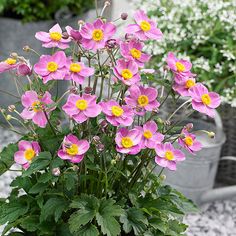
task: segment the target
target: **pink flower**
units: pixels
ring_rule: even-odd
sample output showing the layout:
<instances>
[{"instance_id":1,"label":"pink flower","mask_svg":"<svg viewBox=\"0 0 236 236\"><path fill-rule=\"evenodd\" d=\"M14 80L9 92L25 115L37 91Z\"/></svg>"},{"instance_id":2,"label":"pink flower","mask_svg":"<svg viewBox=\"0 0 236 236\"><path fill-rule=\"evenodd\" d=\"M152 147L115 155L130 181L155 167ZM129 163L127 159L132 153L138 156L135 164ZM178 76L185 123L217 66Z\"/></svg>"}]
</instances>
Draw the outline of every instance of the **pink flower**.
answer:
<instances>
[{"instance_id":1,"label":"pink flower","mask_svg":"<svg viewBox=\"0 0 236 236\"><path fill-rule=\"evenodd\" d=\"M86 67L83 62L72 62L71 60L67 60L67 62L66 67L69 72L66 76L65 78L66 80L70 80L70 79L79 84L83 84L84 81L86 77L88 77L94 74L94 69L89 67Z\"/></svg>"},{"instance_id":2,"label":"pink flower","mask_svg":"<svg viewBox=\"0 0 236 236\"><path fill-rule=\"evenodd\" d=\"M180 60L177 58L175 56L171 51L169 54L168 52L167 60L166 60L168 65L171 70L175 75L177 80L180 78L185 77L189 77L193 76L193 75L190 70L191 70L192 66L191 62L186 60Z\"/></svg>"},{"instance_id":3,"label":"pink flower","mask_svg":"<svg viewBox=\"0 0 236 236\"><path fill-rule=\"evenodd\" d=\"M194 154L194 152L200 151L202 149L202 145L198 140L197 142L196 137L194 134L187 132L189 131L185 128L183 129L182 129L180 138L178 140L179 145L183 147L191 153Z\"/></svg>"},{"instance_id":4,"label":"pink flower","mask_svg":"<svg viewBox=\"0 0 236 236\"><path fill-rule=\"evenodd\" d=\"M97 104L96 103L96 97L95 95L83 94L82 96L73 94L70 94L66 103L62 108L67 114L77 122L79 123L83 123L85 121L89 118L98 116L101 112L101 107Z\"/></svg>"},{"instance_id":5,"label":"pink flower","mask_svg":"<svg viewBox=\"0 0 236 236\"><path fill-rule=\"evenodd\" d=\"M121 106L120 107L119 103L113 100L111 100L107 102L101 102L98 104L102 107L102 111L106 116L106 120L114 126L118 126L121 125L126 126L130 126L133 122L133 115L134 115L133 111L130 107L125 105Z\"/></svg>"},{"instance_id":6,"label":"pink flower","mask_svg":"<svg viewBox=\"0 0 236 236\"><path fill-rule=\"evenodd\" d=\"M39 62L34 65L34 71L43 78L43 82L46 83L51 80L63 80L67 72L66 65L67 59L65 54L63 51L59 51L52 55L53 56L47 55L42 55L40 58Z\"/></svg>"},{"instance_id":7,"label":"pink flower","mask_svg":"<svg viewBox=\"0 0 236 236\"><path fill-rule=\"evenodd\" d=\"M117 61L117 65L114 67L113 71L116 77L120 80L125 84L129 86L135 84L139 82L141 77L140 76L138 72L138 66L133 60L127 61L124 60L124 59L120 59Z\"/></svg>"},{"instance_id":8,"label":"pink flower","mask_svg":"<svg viewBox=\"0 0 236 236\"><path fill-rule=\"evenodd\" d=\"M70 38L66 39L63 38L61 26L60 28L59 24L55 24L49 31L49 32L50 33L41 31L36 33L35 35L36 39L37 39L43 42L42 46L46 48L50 48L57 47L61 49L65 49L69 47L68 43L72 40Z\"/></svg>"},{"instance_id":9,"label":"pink flower","mask_svg":"<svg viewBox=\"0 0 236 236\"><path fill-rule=\"evenodd\" d=\"M139 115L144 115L146 111L153 111L154 109L158 108L160 104L158 103L156 99L158 94L156 89L151 87L149 87L145 88L141 86L133 85L128 89L129 95L130 96L125 97L125 100L126 104L134 108L135 113Z\"/></svg>"},{"instance_id":10,"label":"pink flower","mask_svg":"<svg viewBox=\"0 0 236 236\"><path fill-rule=\"evenodd\" d=\"M190 77L191 78L187 77L183 77L178 80L178 82L175 82L173 88L174 90L182 96L190 96L189 91L189 89L193 87L194 85L195 87L196 81L195 79Z\"/></svg>"},{"instance_id":11,"label":"pink flower","mask_svg":"<svg viewBox=\"0 0 236 236\"><path fill-rule=\"evenodd\" d=\"M58 151L58 155L61 159L70 161L72 163L79 163L83 160L84 156L84 155L88 150L90 146L88 141L86 140L79 140L75 135L71 134L70 134L66 136L65 135L62 145L62 149L61 149Z\"/></svg>"},{"instance_id":12,"label":"pink flower","mask_svg":"<svg viewBox=\"0 0 236 236\"><path fill-rule=\"evenodd\" d=\"M164 135L160 134L162 133L157 132L158 126L157 128L157 124L153 121L149 121L142 126L144 127L136 127L139 128L142 134L142 138L140 144L141 148L146 148L146 147L151 149L156 147L156 145L161 143L164 139Z\"/></svg>"},{"instance_id":13,"label":"pink flower","mask_svg":"<svg viewBox=\"0 0 236 236\"><path fill-rule=\"evenodd\" d=\"M45 92L44 96L39 96L36 92L31 90L32 91L26 91L22 96L21 100L23 107L24 105L24 110L22 111L21 116L24 119L28 120L32 119L33 123L34 123L40 127L43 128L47 125L47 120L44 112L46 112L47 116L49 116L49 112L56 108L53 108L47 109L47 105L50 105L54 103L51 98L51 94L49 92Z\"/></svg>"},{"instance_id":14,"label":"pink flower","mask_svg":"<svg viewBox=\"0 0 236 236\"><path fill-rule=\"evenodd\" d=\"M32 141L33 142L22 140L18 143L19 152L18 150L14 155L14 161L19 164L25 169L28 169L30 165L30 164L35 157L37 157L41 150L40 146L39 146L38 142Z\"/></svg>"},{"instance_id":15,"label":"pink flower","mask_svg":"<svg viewBox=\"0 0 236 236\"><path fill-rule=\"evenodd\" d=\"M82 39L82 37L79 31L80 30L76 30L69 26L66 26L65 28L69 36L74 40L80 42Z\"/></svg>"},{"instance_id":16,"label":"pink flower","mask_svg":"<svg viewBox=\"0 0 236 236\"><path fill-rule=\"evenodd\" d=\"M155 161L159 166L166 167L171 170L176 170L176 164L177 162L185 160L185 156L183 152L177 149L175 149L171 143L165 143L163 144L157 144L156 148L155 148L157 156L155 157Z\"/></svg>"},{"instance_id":17,"label":"pink flower","mask_svg":"<svg viewBox=\"0 0 236 236\"><path fill-rule=\"evenodd\" d=\"M139 10L134 15L134 17L136 24L129 24L125 30L126 33L131 34L132 34L140 40L144 41L150 39L159 40L161 39L163 35L161 31L157 28L157 24L154 21L150 20L144 12L145 11Z\"/></svg>"},{"instance_id":18,"label":"pink flower","mask_svg":"<svg viewBox=\"0 0 236 236\"><path fill-rule=\"evenodd\" d=\"M0 62L0 73L1 73L17 68L19 64L16 59L10 58L9 58L4 61Z\"/></svg>"},{"instance_id":19,"label":"pink flower","mask_svg":"<svg viewBox=\"0 0 236 236\"><path fill-rule=\"evenodd\" d=\"M116 30L116 26L111 23L105 23L100 19L96 19L93 24L89 23L86 23L81 29L80 33L83 39L82 40L82 44L85 49L96 51L98 49L104 48L105 46L106 41L112 37L115 34Z\"/></svg>"},{"instance_id":20,"label":"pink flower","mask_svg":"<svg viewBox=\"0 0 236 236\"><path fill-rule=\"evenodd\" d=\"M142 52L143 44L139 41L134 39L127 42L121 42L120 47L120 52L122 56L126 59L130 60L134 60L138 65L139 67L143 67L145 63L149 61L151 57L151 56Z\"/></svg>"},{"instance_id":21,"label":"pink flower","mask_svg":"<svg viewBox=\"0 0 236 236\"><path fill-rule=\"evenodd\" d=\"M205 86L200 83L198 83L193 87L189 89L189 93L192 98L192 105L193 109L194 109L211 117L214 117L215 115L215 108L217 108L220 104L221 102L220 97L217 93L213 92L208 92L208 90Z\"/></svg>"},{"instance_id":22,"label":"pink flower","mask_svg":"<svg viewBox=\"0 0 236 236\"><path fill-rule=\"evenodd\" d=\"M31 75L32 73L32 67L29 62L25 63L27 62L23 63L19 63L19 64L17 68L17 74L23 76Z\"/></svg>"},{"instance_id":23,"label":"pink flower","mask_svg":"<svg viewBox=\"0 0 236 236\"><path fill-rule=\"evenodd\" d=\"M116 146L117 144L116 148L117 152L134 155L138 153L141 149L140 144L139 146L142 136L142 134L139 129L133 128L135 129L129 130L125 128L120 128L117 133L115 138Z\"/></svg>"}]
</instances>

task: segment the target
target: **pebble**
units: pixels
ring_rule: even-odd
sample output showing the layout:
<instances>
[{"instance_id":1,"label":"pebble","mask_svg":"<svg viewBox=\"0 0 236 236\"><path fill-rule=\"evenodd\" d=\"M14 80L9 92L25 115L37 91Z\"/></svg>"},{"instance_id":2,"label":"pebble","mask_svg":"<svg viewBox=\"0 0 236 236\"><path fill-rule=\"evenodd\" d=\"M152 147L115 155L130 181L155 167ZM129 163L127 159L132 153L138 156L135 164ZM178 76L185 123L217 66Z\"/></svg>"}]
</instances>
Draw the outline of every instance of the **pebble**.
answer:
<instances>
[{"instance_id":1,"label":"pebble","mask_svg":"<svg viewBox=\"0 0 236 236\"><path fill-rule=\"evenodd\" d=\"M236 236L236 199L220 201L210 203L204 206L204 210L201 210L200 213L187 215L184 220L184 221L189 227L187 231L187 236ZM18 173L9 171L0 176L0 197L6 197L10 194L11 189L9 185L14 178L20 174ZM0 128L0 134L1 132L0 141L0 150L9 143L17 141L19 138L19 136L5 129ZM3 227L0 226L0 234L1 234ZM15 165L12 169L17 167Z\"/></svg>"}]
</instances>

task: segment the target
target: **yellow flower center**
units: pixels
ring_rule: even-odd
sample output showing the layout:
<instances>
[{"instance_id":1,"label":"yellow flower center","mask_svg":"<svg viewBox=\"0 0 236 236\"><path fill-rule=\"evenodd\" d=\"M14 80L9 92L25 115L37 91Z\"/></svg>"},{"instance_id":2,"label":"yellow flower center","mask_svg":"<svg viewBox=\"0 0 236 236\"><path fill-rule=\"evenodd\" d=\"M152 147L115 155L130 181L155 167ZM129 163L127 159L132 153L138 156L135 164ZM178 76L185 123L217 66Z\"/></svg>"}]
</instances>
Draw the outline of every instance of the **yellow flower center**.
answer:
<instances>
[{"instance_id":1,"label":"yellow flower center","mask_svg":"<svg viewBox=\"0 0 236 236\"><path fill-rule=\"evenodd\" d=\"M121 141L123 147L126 148L131 148L133 146L133 142L132 142L131 138L127 137L123 137Z\"/></svg>"},{"instance_id":2,"label":"yellow flower center","mask_svg":"<svg viewBox=\"0 0 236 236\"><path fill-rule=\"evenodd\" d=\"M151 28L151 27L150 23L144 20L144 22L143 20L140 24L141 29L146 32L147 30L148 32Z\"/></svg>"},{"instance_id":3,"label":"yellow flower center","mask_svg":"<svg viewBox=\"0 0 236 236\"><path fill-rule=\"evenodd\" d=\"M47 65L47 70L50 72L55 72L58 68L58 64L54 62L48 62Z\"/></svg>"},{"instance_id":4,"label":"yellow flower center","mask_svg":"<svg viewBox=\"0 0 236 236\"><path fill-rule=\"evenodd\" d=\"M31 149L27 149L24 153L24 157L25 155L26 160L31 161L32 161L32 160L36 155L35 151L34 150L30 148Z\"/></svg>"},{"instance_id":5,"label":"yellow flower center","mask_svg":"<svg viewBox=\"0 0 236 236\"><path fill-rule=\"evenodd\" d=\"M51 32L50 34L50 38L55 41L60 41L62 37L62 34L58 32Z\"/></svg>"},{"instance_id":6,"label":"yellow flower center","mask_svg":"<svg viewBox=\"0 0 236 236\"><path fill-rule=\"evenodd\" d=\"M131 79L133 76L132 72L128 69L123 69L121 74L124 79L127 80Z\"/></svg>"},{"instance_id":7,"label":"yellow flower center","mask_svg":"<svg viewBox=\"0 0 236 236\"><path fill-rule=\"evenodd\" d=\"M143 136L147 139L153 138L152 137L153 135L151 131L150 130L146 130L143 134Z\"/></svg>"},{"instance_id":8,"label":"yellow flower center","mask_svg":"<svg viewBox=\"0 0 236 236\"><path fill-rule=\"evenodd\" d=\"M138 104L142 107L146 106L147 104L148 106L149 101L148 97L145 95L140 95L138 98Z\"/></svg>"},{"instance_id":9,"label":"yellow flower center","mask_svg":"<svg viewBox=\"0 0 236 236\"><path fill-rule=\"evenodd\" d=\"M176 62L176 67L178 72L181 72L185 71L185 66L180 62Z\"/></svg>"},{"instance_id":10,"label":"yellow flower center","mask_svg":"<svg viewBox=\"0 0 236 236\"><path fill-rule=\"evenodd\" d=\"M166 159L169 160L173 160L174 159L174 155L172 151L166 151L165 156Z\"/></svg>"},{"instance_id":11,"label":"yellow flower center","mask_svg":"<svg viewBox=\"0 0 236 236\"><path fill-rule=\"evenodd\" d=\"M101 29L95 29L94 31L93 29L92 37L94 41L101 41L103 38L104 37L103 32Z\"/></svg>"},{"instance_id":12,"label":"yellow flower center","mask_svg":"<svg viewBox=\"0 0 236 236\"><path fill-rule=\"evenodd\" d=\"M131 54L133 58L138 59L141 57L141 51L135 48L132 48L130 51Z\"/></svg>"},{"instance_id":13,"label":"yellow flower center","mask_svg":"<svg viewBox=\"0 0 236 236\"><path fill-rule=\"evenodd\" d=\"M78 109L83 111L84 110L88 107L88 105L87 101L83 99L80 99L76 101L76 106Z\"/></svg>"},{"instance_id":14,"label":"yellow flower center","mask_svg":"<svg viewBox=\"0 0 236 236\"><path fill-rule=\"evenodd\" d=\"M67 154L72 155L73 156L78 154L79 149L78 145L74 144L72 144L69 149L68 147L66 150Z\"/></svg>"},{"instance_id":15,"label":"yellow flower center","mask_svg":"<svg viewBox=\"0 0 236 236\"><path fill-rule=\"evenodd\" d=\"M38 112L43 110L43 106L42 102L38 101L36 101L31 104L33 105L31 105L34 112Z\"/></svg>"},{"instance_id":16,"label":"yellow flower center","mask_svg":"<svg viewBox=\"0 0 236 236\"><path fill-rule=\"evenodd\" d=\"M187 146L192 146L193 144L193 140L190 136L186 136L188 137L185 137L184 141Z\"/></svg>"},{"instance_id":17,"label":"yellow flower center","mask_svg":"<svg viewBox=\"0 0 236 236\"><path fill-rule=\"evenodd\" d=\"M194 86L195 86L195 84L194 80L190 79L188 80L187 80L185 85L187 89L188 88L189 89L190 88Z\"/></svg>"},{"instance_id":18,"label":"yellow flower center","mask_svg":"<svg viewBox=\"0 0 236 236\"><path fill-rule=\"evenodd\" d=\"M210 105L211 103L211 99L209 95L207 94L203 94L201 98L204 105Z\"/></svg>"},{"instance_id":19,"label":"yellow flower center","mask_svg":"<svg viewBox=\"0 0 236 236\"><path fill-rule=\"evenodd\" d=\"M9 64L7 65L12 65L16 64L16 60L12 58L9 58L5 60L5 63Z\"/></svg>"},{"instance_id":20,"label":"yellow flower center","mask_svg":"<svg viewBox=\"0 0 236 236\"><path fill-rule=\"evenodd\" d=\"M81 67L80 65L76 63L72 63L71 65L70 63L70 71L76 73L80 72L82 68Z\"/></svg>"},{"instance_id":21,"label":"yellow flower center","mask_svg":"<svg viewBox=\"0 0 236 236\"><path fill-rule=\"evenodd\" d=\"M117 117L120 117L124 112L124 111L121 107L117 106L112 106L112 109L111 110L113 115Z\"/></svg>"}]
</instances>

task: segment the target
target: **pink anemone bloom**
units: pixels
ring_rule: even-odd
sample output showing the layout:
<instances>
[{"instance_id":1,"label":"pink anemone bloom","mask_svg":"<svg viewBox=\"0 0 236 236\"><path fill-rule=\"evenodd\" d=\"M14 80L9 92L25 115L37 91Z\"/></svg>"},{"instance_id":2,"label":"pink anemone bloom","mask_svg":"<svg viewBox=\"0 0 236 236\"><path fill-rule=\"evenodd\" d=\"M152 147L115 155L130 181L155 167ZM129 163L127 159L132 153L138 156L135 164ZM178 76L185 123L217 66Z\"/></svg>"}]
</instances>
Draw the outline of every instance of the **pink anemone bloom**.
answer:
<instances>
[{"instance_id":1,"label":"pink anemone bloom","mask_svg":"<svg viewBox=\"0 0 236 236\"><path fill-rule=\"evenodd\" d=\"M160 166L165 167L171 170L176 170L176 163L185 160L185 156L183 152L179 150L174 148L172 144L168 142L168 143L161 144L157 144L156 148L155 149L157 155L155 158L155 162Z\"/></svg>"},{"instance_id":2,"label":"pink anemone bloom","mask_svg":"<svg viewBox=\"0 0 236 236\"><path fill-rule=\"evenodd\" d=\"M47 120L45 113L46 113L48 117L51 110L52 111L56 107L52 108L52 107L47 109L47 105L51 105L54 103L49 92L45 92L44 96L39 96L36 92L31 90L32 91L27 91L22 95L21 100L23 107L24 105L24 110L22 111L21 116L23 119L30 120L37 125L42 128L46 127L48 121Z\"/></svg>"},{"instance_id":3,"label":"pink anemone bloom","mask_svg":"<svg viewBox=\"0 0 236 236\"><path fill-rule=\"evenodd\" d=\"M140 143L142 136L142 134L139 129L133 128L135 129L129 130L125 128L120 128L117 133L115 139L116 145L116 150L121 153L135 155L141 151Z\"/></svg>"},{"instance_id":4,"label":"pink anemone bloom","mask_svg":"<svg viewBox=\"0 0 236 236\"><path fill-rule=\"evenodd\" d=\"M152 20L150 20L147 16L144 11L140 10L134 14L134 17L136 24L132 24L128 25L125 31L127 34L132 34L140 40L144 41L149 39L158 40L162 39L163 34L162 33L158 27L157 29L157 24Z\"/></svg>"},{"instance_id":5,"label":"pink anemone bloom","mask_svg":"<svg viewBox=\"0 0 236 236\"><path fill-rule=\"evenodd\" d=\"M130 126L133 122L133 116L134 114L132 108L126 105L120 106L119 103L113 100L111 100L107 102L101 102L98 104L102 107L102 111L106 116L106 120L114 126L118 126L121 125L126 126Z\"/></svg>"},{"instance_id":6,"label":"pink anemone bloom","mask_svg":"<svg viewBox=\"0 0 236 236\"><path fill-rule=\"evenodd\" d=\"M193 76L193 75L190 70L191 70L192 66L191 62L189 61L176 58L174 54L171 52L169 52L166 60L168 65L171 70L175 75L176 78L174 79L178 80L180 78L185 77L189 77Z\"/></svg>"},{"instance_id":7,"label":"pink anemone bloom","mask_svg":"<svg viewBox=\"0 0 236 236\"><path fill-rule=\"evenodd\" d=\"M164 139L164 135L158 132L157 131L158 128L156 123L153 121L149 121L142 126L144 127L138 127L142 133L142 138L140 144L142 149L147 148L148 148L152 149L156 147L156 145L161 143Z\"/></svg>"},{"instance_id":8,"label":"pink anemone bloom","mask_svg":"<svg viewBox=\"0 0 236 236\"><path fill-rule=\"evenodd\" d=\"M38 142L34 141L30 142L31 141L26 141L22 140L18 143L18 147L19 149L14 155L14 161L18 164L23 165L21 166L25 169L28 169L30 165L30 164L33 160L33 159L37 157L41 150L40 146L39 146Z\"/></svg>"},{"instance_id":9,"label":"pink anemone bloom","mask_svg":"<svg viewBox=\"0 0 236 236\"><path fill-rule=\"evenodd\" d=\"M62 150L61 148L58 152L58 155L61 159L70 161L72 163L80 163L83 159L85 154L88 150L90 146L88 141L86 140L79 140L75 135L71 134L65 136L62 144Z\"/></svg>"},{"instance_id":10,"label":"pink anemone bloom","mask_svg":"<svg viewBox=\"0 0 236 236\"><path fill-rule=\"evenodd\" d=\"M179 145L182 147L183 147L191 153L194 154L194 152L200 151L202 148L202 144L198 141L197 140L195 135L191 133L190 134L186 128L185 128L181 131L181 135L179 139L178 140Z\"/></svg>"},{"instance_id":11,"label":"pink anemone bloom","mask_svg":"<svg viewBox=\"0 0 236 236\"><path fill-rule=\"evenodd\" d=\"M113 71L115 76L124 83L124 84L129 86L135 84L139 82L141 78L138 72L138 66L133 60L125 61L124 59L120 59L117 61L117 65L114 67Z\"/></svg>"},{"instance_id":12,"label":"pink anemone bloom","mask_svg":"<svg viewBox=\"0 0 236 236\"><path fill-rule=\"evenodd\" d=\"M17 63L17 60L13 58L8 58L4 61L0 62L0 73L2 73L8 71L9 71L18 67L19 63L18 61Z\"/></svg>"},{"instance_id":13,"label":"pink anemone bloom","mask_svg":"<svg viewBox=\"0 0 236 236\"><path fill-rule=\"evenodd\" d=\"M77 83L82 85L85 79L86 78L94 74L94 69L89 67L86 67L84 63L82 62L73 62L69 59L67 62L66 67L69 72L67 74L65 78L67 80L72 80Z\"/></svg>"},{"instance_id":14,"label":"pink anemone bloom","mask_svg":"<svg viewBox=\"0 0 236 236\"><path fill-rule=\"evenodd\" d=\"M153 111L153 110L158 108L160 104L159 103L156 99L158 94L156 89L151 87L144 88L143 86L132 85L128 90L129 94L125 99L126 104L133 108L135 113L142 116L144 115L146 111Z\"/></svg>"},{"instance_id":15,"label":"pink anemone bloom","mask_svg":"<svg viewBox=\"0 0 236 236\"><path fill-rule=\"evenodd\" d=\"M139 67L143 67L145 63L149 61L151 57L151 56L142 52L143 47L143 43L142 43L139 41L134 39L127 42L121 42L120 47L120 52L123 57L128 60L133 60L137 63Z\"/></svg>"},{"instance_id":16,"label":"pink anemone bloom","mask_svg":"<svg viewBox=\"0 0 236 236\"><path fill-rule=\"evenodd\" d=\"M176 80L173 86L173 89L179 94L182 96L190 96L189 91L189 89L196 85L196 80L193 78L184 77L180 79L179 79L177 83Z\"/></svg>"},{"instance_id":17,"label":"pink anemone bloom","mask_svg":"<svg viewBox=\"0 0 236 236\"><path fill-rule=\"evenodd\" d=\"M98 116L101 112L101 108L100 105L96 104L96 97L95 95L83 94L82 96L73 94L70 94L65 105L62 108L66 113L78 123L82 123L88 119L91 118Z\"/></svg>"},{"instance_id":18,"label":"pink anemone bloom","mask_svg":"<svg viewBox=\"0 0 236 236\"><path fill-rule=\"evenodd\" d=\"M34 72L43 77L43 82L46 83L51 80L63 80L67 72L66 66L67 60L65 53L63 51L59 51L52 55L53 56L47 55L42 55L40 58L39 62L34 65Z\"/></svg>"},{"instance_id":19,"label":"pink anemone bloom","mask_svg":"<svg viewBox=\"0 0 236 236\"><path fill-rule=\"evenodd\" d=\"M63 38L61 26L60 28L59 24L55 24L49 31L50 32L45 32L41 31L36 33L35 35L36 39L41 40L39 41L43 42L42 46L46 48L50 48L57 47L61 49L65 49L69 47L68 43L72 40L70 38L66 39Z\"/></svg>"},{"instance_id":20,"label":"pink anemone bloom","mask_svg":"<svg viewBox=\"0 0 236 236\"><path fill-rule=\"evenodd\" d=\"M112 23L108 22L109 23L105 23L100 19L96 19L93 24L89 23L84 24L82 28L81 29L80 33L82 37L82 44L85 49L90 50L96 51L98 49L104 48L107 40L109 39L115 34L116 30L116 26Z\"/></svg>"},{"instance_id":21,"label":"pink anemone bloom","mask_svg":"<svg viewBox=\"0 0 236 236\"><path fill-rule=\"evenodd\" d=\"M213 92L208 92L208 90L205 86L200 83L197 83L195 86L189 89L189 93L192 99L192 105L193 109L205 114L211 117L214 117L215 115L215 108L216 108L220 105L221 101L220 97L217 93Z\"/></svg>"}]
</instances>

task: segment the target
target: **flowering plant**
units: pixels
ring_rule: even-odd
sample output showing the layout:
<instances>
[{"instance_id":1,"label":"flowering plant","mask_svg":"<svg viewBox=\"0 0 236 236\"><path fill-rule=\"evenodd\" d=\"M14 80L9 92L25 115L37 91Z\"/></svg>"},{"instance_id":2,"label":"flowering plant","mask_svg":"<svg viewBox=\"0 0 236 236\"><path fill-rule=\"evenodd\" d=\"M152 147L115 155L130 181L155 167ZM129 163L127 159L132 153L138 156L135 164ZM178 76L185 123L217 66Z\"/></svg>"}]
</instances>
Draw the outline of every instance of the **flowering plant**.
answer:
<instances>
[{"instance_id":1,"label":"flowering plant","mask_svg":"<svg viewBox=\"0 0 236 236\"><path fill-rule=\"evenodd\" d=\"M210 89L220 93L223 102L230 104L236 108L236 48L235 44L236 36L235 28L236 22L236 2L232 0L227 1L221 0L217 1L213 0L191 0L187 1L175 0L167 1L157 0L134 0L135 7L141 8L147 12L151 19L158 21L158 24L165 37L163 42L150 41L147 45L146 50L153 55L150 65L154 65L158 70L163 64L163 59L167 52L174 50L178 52L178 56L192 59L194 70L198 75L199 80L204 82Z\"/></svg>"},{"instance_id":2,"label":"flowering plant","mask_svg":"<svg viewBox=\"0 0 236 236\"><path fill-rule=\"evenodd\" d=\"M62 32L60 26L56 25L47 32L36 32L36 38L41 41L43 47L52 48L52 54L39 56L38 62L32 65L24 58L14 53L6 60L0 63L0 72L12 71L20 84L25 77L29 82L22 90L21 102L24 109L18 111L14 105L9 105L8 110L1 109L2 114L6 119L11 130L22 135L20 141L4 148L0 155L0 174L11 169L14 162L21 166L19 170L23 173L10 184L13 188L9 198L0 200L0 224L6 224L3 236L12 228L19 230L23 235L74 235L87 236L106 235L110 236L123 235L179 235L185 232L187 226L181 222L184 214L195 210L195 206L180 193L162 183L165 177L162 173L165 168L174 171L177 167L177 163L185 160L185 152L195 153L203 147L191 130L192 124L184 124L179 128L172 121L176 113L185 106L189 107L213 117L216 108L220 103L219 95L208 91L204 85L195 82L190 62L176 58L172 52L168 54L167 63L171 71L171 78L157 78L151 69L141 69L151 56L142 51L143 43L148 39L161 40L162 34L155 22L149 19L143 11L137 11L134 15L135 22L125 28L126 34L124 38L115 38L116 27L115 22L108 22L100 16L92 23L79 22L79 29L66 28L66 32ZM160 110L170 93L176 98L174 91L184 90L184 95L190 98L164 121L160 117ZM56 86L59 80L71 82L71 86L60 96L51 94L51 89ZM24 126L24 130L17 130L12 124L12 119ZM153 172L157 164L162 168L158 173ZM24 50L37 53L27 45ZM123 13L120 18L124 20L128 17ZM167 96L162 92L168 89ZM156 83L155 88L150 82ZM104 8L108 6L106 1Z\"/></svg>"}]
</instances>

